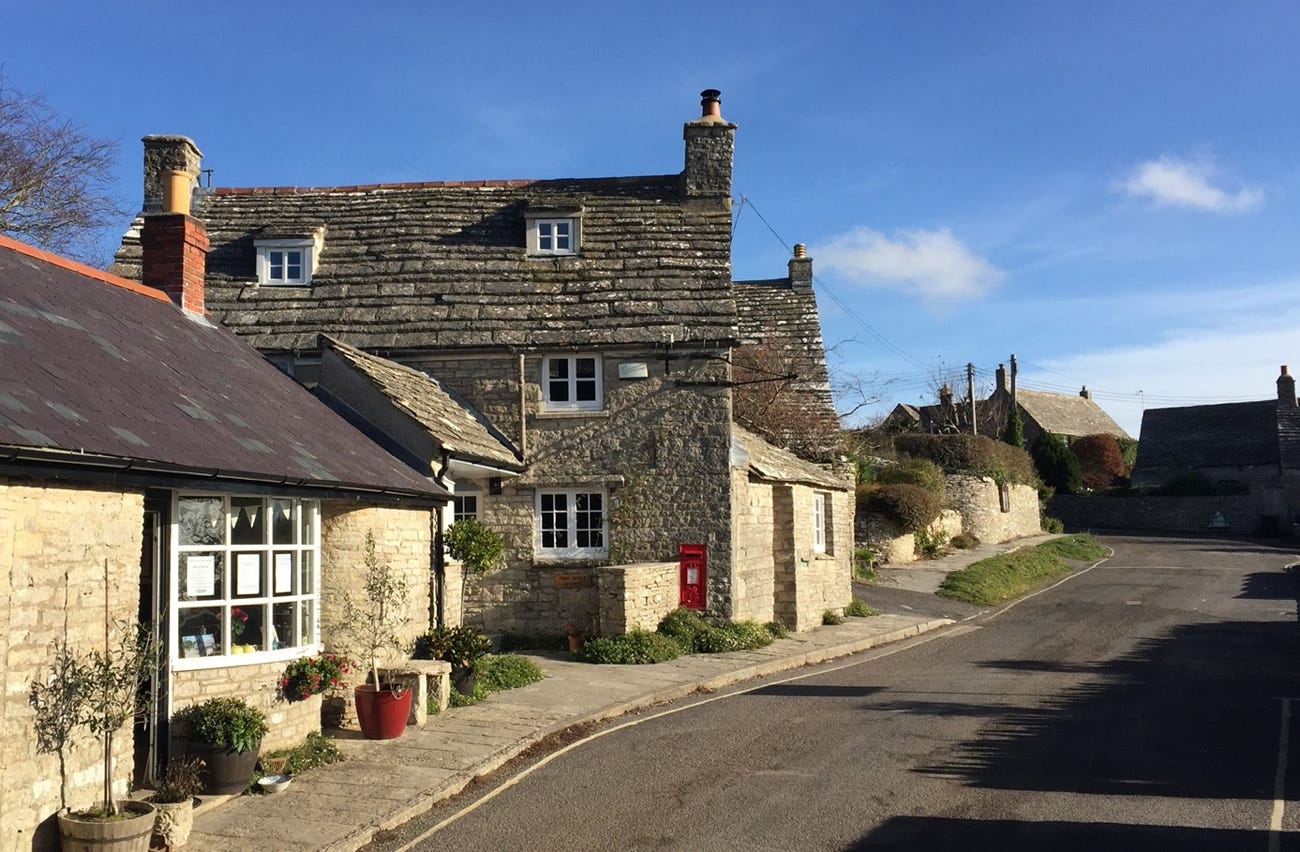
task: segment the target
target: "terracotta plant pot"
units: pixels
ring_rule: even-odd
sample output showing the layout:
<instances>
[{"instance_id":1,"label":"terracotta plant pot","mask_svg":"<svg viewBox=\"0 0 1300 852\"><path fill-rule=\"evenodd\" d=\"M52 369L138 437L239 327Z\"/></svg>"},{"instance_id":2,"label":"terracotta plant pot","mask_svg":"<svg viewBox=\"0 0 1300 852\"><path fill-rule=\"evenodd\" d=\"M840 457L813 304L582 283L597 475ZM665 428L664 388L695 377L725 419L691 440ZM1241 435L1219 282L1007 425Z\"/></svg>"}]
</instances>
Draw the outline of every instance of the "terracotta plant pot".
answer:
<instances>
[{"instance_id":1,"label":"terracotta plant pot","mask_svg":"<svg viewBox=\"0 0 1300 852\"><path fill-rule=\"evenodd\" d=\"M194 802L190 801L175 803L153 802L154 806L157 810L157 817L153 832L153 847L165 846L169 849L175 849L187 843L193 827L193 814Z\"/></svg>"},{"instance_id":2,"label":"terracotta plant pot","mask_svg":"<svg viewBox=\"0 0 1300 852\"><path fill-rule=\"evenodd\" d=\"M200 773L203 783L203 792L212 795L238 795L244 792L252 781L261 747L244 751L236 751L191 741L188 745L188 755L204 760L204 766Z\"/></svg>"},{"instance_id":3,"label":"terracotta plant pot","mask_svg":"<svg viewBox=\"0 0 1300 852\"><path fill-rule=\"evenodd\" d=\"M410 713L412 690L403 688L398 694L385 685L378 689L368 684L355 687L354 693L358 720L363 735L370 739L391 739L399 737L404 731Z\"/></svg>"},{"instance_id":4,"label":"terracotta plant pot","mask_svg":"<svg viewBox=\"0 0 1300 852\"><path fill-rule=\"evenodd\" d=\"M134 814L128 818L111 821L83 819L71 813L59 813L58 818L63 852L148 852L156 818L155 806L138 800L119 803L124 814Z\"/></svg>"}]
</instances>

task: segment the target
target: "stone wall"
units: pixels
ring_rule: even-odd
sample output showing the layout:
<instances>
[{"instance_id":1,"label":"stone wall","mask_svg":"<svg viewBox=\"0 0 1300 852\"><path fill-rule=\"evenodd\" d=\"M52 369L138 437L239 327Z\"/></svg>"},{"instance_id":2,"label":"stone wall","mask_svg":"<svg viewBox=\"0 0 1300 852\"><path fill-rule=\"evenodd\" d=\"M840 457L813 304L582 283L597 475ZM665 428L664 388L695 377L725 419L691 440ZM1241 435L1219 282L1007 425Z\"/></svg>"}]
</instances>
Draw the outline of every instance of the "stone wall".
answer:
<instances>
[{"instance_id":1,"label":"stone wall","mask_svg":"<svg viewBox=\"0 0 1300 852\"><path fill-rule=\"evenodd\" d=\"M945 501L947 506L961 513L963 531L971 533L984 543L1001 543L1036 534L1042 531L1037 489L1026 485L1007 485L1008 511L1003 511L999 485L991 479L969 476L945 476Z\"/></svg>"},{"instance_id":2,"label":"stone wall","mask_svg":"<svg viewBox=\"0 0 1300 852\"><path fill-rule=\"evenodd\" d=\"M639 629L654 631L663 618L679 606L679 562L657 562L602 567L597 570L597 586L599 598L599 630L604 635L618 635Z\"/></svg>"},{"instance_id":3,"label":"stone wall","mask_svg":"<svg viewBox=\"0 0 1300 852\"><path fill-rule=\"evenodd\" d=\"M262 742L262 753L298 745L308 734L321 730L321 697L317 695L300 702L288 702L279 697L279 681L288 662L281 661L244 665L231 665L218 668L174 672L172 679L172 714L185 707L218 697L237 697L266 714L269 730ZM181 754L184 747L184 731L173 730L173 754Z\"/></svg>"},{"instance_id":4,"label":"stone wall","mask_svg":"<svg viewBox=\"0 0 1300 852\"><path fill-rule=\"evenodd\" d=\"M751 481L746 469L733 469L732 476L733 551L736 555L732 584L733 616L738 619L752 619L764 622L776 619L776 602L778 594L778 573L782 586L781 593L793 608L793 588L788 569L793 562L792 545L787 544L793 534L791 511L787 500L778 516L775 491L778 487L769 482ZM778 540L786 542L787 546L778 547ZM782 562L786 565L787 571L781 572ZM778 549L784 560L777 560Z\"/></svg>"},{"instance_id":5,"label":"stone wall","mask_svg":"<svg viewBox=\"0 0 1300 852\"><path fill-rule=\"evenodd\" d=\"M820 490L806 485L778 485L772 490L775 509L774 537L777 560L775 617L794 631L808 630L821 624L826 609L841 610L851 599L851 563L854 541L851 509L852 493L830 491L827 545L825 553L813 550L813 495Z\"/></svg>"},{"instance_id":6,"label":"stone wall","mask_svg":"<svg viewBox=\"0 0 1300 852\"><path fill-rule=\"evenodd\" d=\"M60 807L60 780L58 756L37 754L28 694L32 680L44 677L54 641L64 639L78 653L102 647L105 604L104 566L107 561L111 579L107 586L110 619L136 620L138 611L143 507L143 494L113 489L81 489L48 483L0 479L0 654L5 690L0 706L0 787L4 799L0 812L0 851L57 849L57 832L52 816ZM83 734L68 755L66 792L68 806L92 806L99 798L102 782L102 757L96 744ZM125 795L133 758L132 740L128 726L115 740L116 793Z\"/></svg>"},{"instance_id":7,"label":"stone wall","mask_svg":"<svg viewBox=\"0 0 1300 852\"><path fill-rule=\"evenodd\" d=\"M1212 533L1246 535L1264 532L1266 514L1261 511L1261 503L1252 494L1215 497L1095 496L1057 495L1048 502L1048 513L1060 519L1071 530L1111 529L1150 532ZM1210 527L1217 513L1222 515L1227 527Z\"/></svg>"},{"instance_id":8,"label":"stone wall","mask_svg":"<svg viewBox=\"0 0 1300 852\"><path fill-rule=\"evenodd\" d=\"M374 507L360 508L355 503L323 502L321 506L321 615L322 635L327 649L343 648L337 630L343 608L343 598L345 591L358 601L362 600L365 571L365 549L367 534L373 533L376 555L380 564L388 564L408 585L408 599L404 614L410 620L399 633L409 641L429 629L431 605L431 527L430 510ZM351 655L362 666L370 664L354 651ZM399 656L391 652L384 657L396 662Z\"/></svg>"}]
</instances>

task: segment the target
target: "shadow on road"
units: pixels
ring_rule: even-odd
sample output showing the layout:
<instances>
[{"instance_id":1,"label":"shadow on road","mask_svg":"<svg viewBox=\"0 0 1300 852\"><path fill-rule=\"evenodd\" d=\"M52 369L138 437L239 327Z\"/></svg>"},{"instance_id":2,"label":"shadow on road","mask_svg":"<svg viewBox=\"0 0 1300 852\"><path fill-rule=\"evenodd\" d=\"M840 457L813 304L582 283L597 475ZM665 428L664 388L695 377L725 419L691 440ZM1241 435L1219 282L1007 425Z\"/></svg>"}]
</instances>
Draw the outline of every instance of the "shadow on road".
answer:
<instances>
[{"instance_id":1,"label":"shadow on road","mask_svg":"<svg viewBox=\"0 0 1300 852\"><path fill-rule=\"evenodd\" d=\"M1197 850L1203 852L1257 851L1267 848L1267 831L1256 831L1055 821L1032 822L911 817L895 817L846 848L853 850L906 850L910 852L961 849L1052 850L1106 850L1110 852L1129 850Z\"/></svg>"}]
</instances>

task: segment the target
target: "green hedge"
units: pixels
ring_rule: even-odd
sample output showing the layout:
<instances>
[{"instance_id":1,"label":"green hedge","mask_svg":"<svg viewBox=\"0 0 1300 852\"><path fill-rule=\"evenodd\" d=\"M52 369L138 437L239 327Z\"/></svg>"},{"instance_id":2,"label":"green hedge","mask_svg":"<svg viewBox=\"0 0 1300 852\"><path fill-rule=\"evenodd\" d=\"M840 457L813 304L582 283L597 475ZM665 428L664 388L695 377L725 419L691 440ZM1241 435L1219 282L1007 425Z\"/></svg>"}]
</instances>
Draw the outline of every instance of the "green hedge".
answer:
<instances>
[{"instance_id":1,"label":"green hedge","mask_svg":"<svg viewBox=\"0 0 1300 852\"><path fill-rule=\"evenodd\" d=\"M894 437L894 447L898 453L915 458L929 459L940 466L946 474L965 474L990 477L1000 484L1034 484L1036 477L1032 461L1024 450L982 435L947 435L903 434Z\"/></svg>"},{"instance_id":2,"label":"green hedge","mask_svg":"<svg viewBox=\"0 0 1300 852\"><path fill-rule=\"evenodd\" d=\"M917 485L907 484L882 485L866 494L865 507L868 512L884 516L897 522L904 531L913 533L926 529L940 514L943 502L942 497L934 492Z\"/></svg>"}]
</instances>

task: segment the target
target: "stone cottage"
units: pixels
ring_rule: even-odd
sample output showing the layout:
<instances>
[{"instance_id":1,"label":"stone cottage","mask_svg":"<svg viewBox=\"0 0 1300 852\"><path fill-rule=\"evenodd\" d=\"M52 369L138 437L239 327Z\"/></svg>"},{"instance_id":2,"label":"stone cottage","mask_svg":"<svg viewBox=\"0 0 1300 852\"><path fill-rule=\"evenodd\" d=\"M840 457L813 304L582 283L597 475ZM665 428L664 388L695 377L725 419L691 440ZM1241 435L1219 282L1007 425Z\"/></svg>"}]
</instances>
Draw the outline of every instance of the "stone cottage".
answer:
<instances>
[{"instance_id":1,"label":"stone cottage","mask_svg":"<svg viewBox=\"0 0 1300 852\"><path fill-rule=\"evenodd\" d=\"M786 548L760 564L741 558L751 536L771 546L777 515L746 506L746 540L738 540L738 471L749 471L740 447L762 439L735 431L733 357L742 339L738 303L750 289L730 280L731 176L735 126L722 118L718 91L706 90L700 116L684 125L685 166L678 174L627 177L415 183L314 188L197 188L200 152L186 137L145 137L145 211L158 203L166 173L179 172L195 186L196 214L208 228L207 303L214 317L321 396L423 473L448 485L456 501L445 521L474 516L506 538L505 568L484 576L440 572L441 620L473 624L491 632L558 633L569 623L608 630L628 620L600 602L639 598L666 612L684 595L718 616L769 619L778 616L776 572L803 563ZM849 575L851 481L821 475L817 499L800 497L795 552L823 553L807 570ZM117 257L116 272L139 276L140 238L133 227ZM818 612L848 603L848 592L827 581L824 599L798 598ZM825 385L825 361L819 348L801 361L821 369L797 380L812 389ZM640 569L605 578L604 589L636 577L633 587L602 597L600 571L628 564ZM800 283L798 304L816 314L810 286ZM819 417L835 419L824 392ZM801 467L791 486L811 482ZM677 588L691 576L698 589Z\"/></svg>"},{"instance_id":2,"label":"stone cottage","mask_svg":"<svg viewBox=\"0 0 1300 852\"><path fill-rule=\"evenodd\" d=\"M0 571L0 666L6 693L0 704L0 851L57 848L52 816L61 806L61 785L72 808L93 805L100 790L97 753L84 745L71 751L63 785L56 756L37 753L28 685L44 675L56 639L79 653L102 646L106 620L158 622L165 650L145 726L116 739L121 795L128 777L150 778L169 756L169 716L182 706L214 696L242 696L268 713L272 728L264 747L288 746L319 726L319 700L291 705L277 697L278 680L288 660L317 651L336 613L338 592L357 583L366 533L373 531L381 557L410 580L414 632L427 627L432 510L448 500L447 492L368 440L234 335L205 318L203 310L203 224L182 212L158 212L143 222L145 280L167 283L169 294L0 238Z\"/></svg>"}]
</instances>

